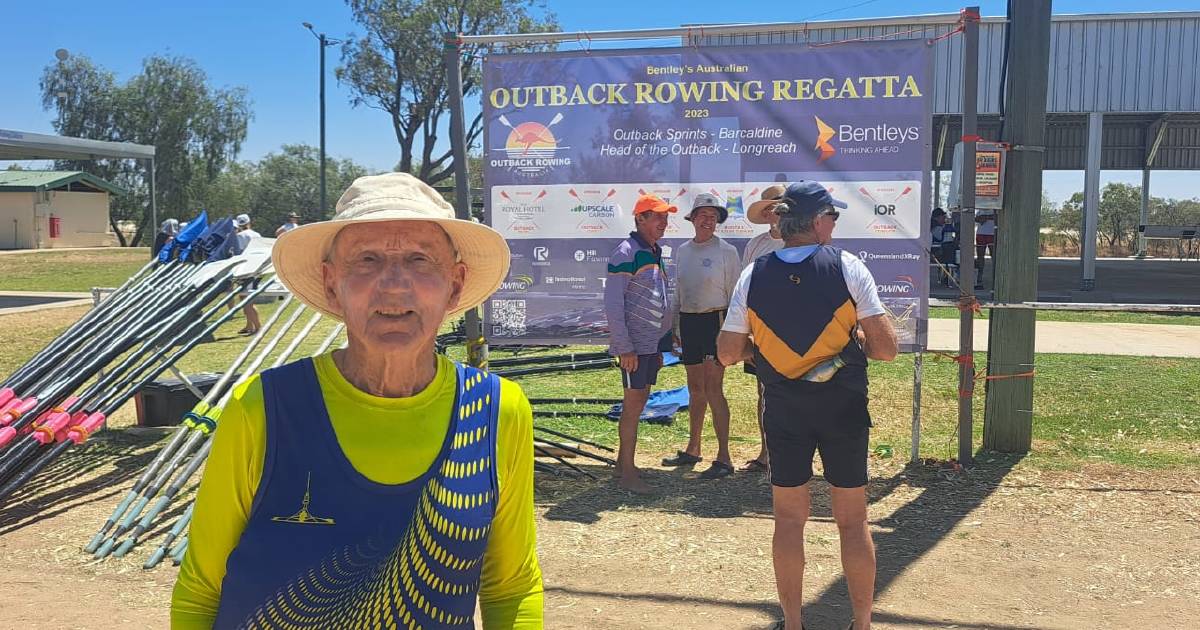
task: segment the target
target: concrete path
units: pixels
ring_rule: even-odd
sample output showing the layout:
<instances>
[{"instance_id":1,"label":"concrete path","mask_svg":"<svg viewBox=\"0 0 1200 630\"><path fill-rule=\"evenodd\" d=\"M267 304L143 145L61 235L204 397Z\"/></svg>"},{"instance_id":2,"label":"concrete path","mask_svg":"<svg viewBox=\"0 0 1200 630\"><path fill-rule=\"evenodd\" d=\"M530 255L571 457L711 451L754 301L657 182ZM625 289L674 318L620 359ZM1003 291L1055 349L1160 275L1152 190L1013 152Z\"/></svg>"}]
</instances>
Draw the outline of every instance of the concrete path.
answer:
<instances>
[{"instance_id":1,"label":"concrete path","mask_svg":"<svg viewBox=\"0 0 1200 630\"><path fill-rule=\"evenodd\" d=\"M1036 323L1035 352L1040 353L1062 353L1200 358L1200 326L1156 324L1087 323L1049 321ZM959 322L954 319L930 319L928 348L936 350L957 352L959 344ZM974 350L987 351L988 320L974 319Z\"/></svg>"},{"instance_id":2,"label":"concrete path","mask_svg":"<svg viewBox=\"0 0 1200 630\"><path fill-rule=\"evenodd\" d=\"M90 292L40 292L18 291L0 291L0 315L6 315L31 312L53 308L61 308L85 305L91 305L93 300Z\"/></svg>"}]
</instances>

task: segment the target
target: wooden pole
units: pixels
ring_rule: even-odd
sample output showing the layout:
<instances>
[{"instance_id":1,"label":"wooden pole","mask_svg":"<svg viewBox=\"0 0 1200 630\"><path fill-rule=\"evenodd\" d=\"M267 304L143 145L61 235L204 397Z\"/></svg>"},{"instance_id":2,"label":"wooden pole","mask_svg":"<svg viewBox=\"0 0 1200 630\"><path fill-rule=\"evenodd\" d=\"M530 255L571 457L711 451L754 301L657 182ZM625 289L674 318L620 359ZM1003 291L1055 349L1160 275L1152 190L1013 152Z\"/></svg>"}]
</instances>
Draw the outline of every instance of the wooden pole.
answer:
<instances>
[{"instance_id":1,"label":"wooden pole","mask_svg":"<svg viewBox=\"0 0 1200 630\"><path fill-rule=\"evenodd\" d=\"M963 121L962 127L963 153L960 205L960 299L962 304L974 303L973 284L962 274L969 274L974 265L974 228L976 193L976 147L978 96L978 40L979 6L965 9L962 86ZM960 364L959 377L958 462L965 467L971 465L973 460L973 408L974 370L972 361L962 360ZM960 309L960 335L959 356L965 358L973 357L973 312L968 308Z\"/></svg>"},{"instance_id":2,"label":"wooden pole","mask_svg":"<svg viewBox=\"0 0 1200 630\"><path fill-rule=\"evenodd\" d=\"M1010 144L1004 189L1004 208L998 212L995 301L1005 303L1037 300L1037 280L1040 210L1044 157L1046 100L1047 96L1051 15L1051 0L1024 0L1011 3L1008 28L1012 29L1009 50L1006 119L1002 141ZM1033 378L1017 377L989 381L986 398L983 447L991 451L1026 453L1031 447L1033 396ZM993 377L1030 372L1034 363L1035 313L1030 310L991 310L989 333L988 375Z\"/></svg>"}]
</instances>

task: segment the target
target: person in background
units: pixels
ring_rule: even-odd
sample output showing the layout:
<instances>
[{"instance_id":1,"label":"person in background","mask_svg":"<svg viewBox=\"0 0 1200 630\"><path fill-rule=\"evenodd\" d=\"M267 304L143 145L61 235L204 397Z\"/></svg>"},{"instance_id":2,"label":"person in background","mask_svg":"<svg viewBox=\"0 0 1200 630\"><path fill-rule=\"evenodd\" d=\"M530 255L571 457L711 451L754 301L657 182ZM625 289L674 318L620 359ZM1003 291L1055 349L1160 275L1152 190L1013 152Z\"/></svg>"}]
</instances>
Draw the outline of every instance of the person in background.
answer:
<instances>
[{"instance_id":1,"label":"person in background","mask_svg":"<svg viewBox=\"0 0 1200 630\"><path fill-rule=\"evenodd\" d=\"M996 240L996 216L993 210L980 210L975 216L976 228L976 246L975 269L976 275L974 289L979 290L984 289L985 256L990 252L994 264L996 252L995 244Z\"/></svg>"},{"instance_id":2,"label":"person in background","mask_svg":"<svg viewBox=\"0 0 1200 630\"><path fill-rule=\"evenodd\" d=\"M779 216L771 210L786 191L786 183L771 185L762 191L760 200L752 203L747 212L747 220L752 223L769 226L769 230L757 235L749 241L745 248L741 267L748 268L760 257L780 249L784 245L778 230ZM763 431L763 391L761 383L756 379L757 394L756 411L757 421L760 431L760 451L756 458L748 461L740 470L748 472L767 472L769 455ZM752 375L756 374L753 358L744 362L743 367L744 372Z\"/></svg>"},{"instance_id":3,"label":"person in background","mask_svg":"<svg viewBox=\"0 0 1200 630\"><path fill-rule=\"evenodd\" d=\"M634 206L635 231L617 246L609 257L604 297L604 308L609 330L609 354L618 357L622 373L623 395L622 410L618 425L619 445L617 471L619 487L638 494L649 494L653 489L642 480L635 462L635 454L639 420L662 365L662 352L672 350L672 309L662 248L658 243L665 233L669 213L677 213L677 207L654 195L642 195Z\"/></svg>"},{"instance_id":4,"label":"person in background","mask_svg":"<svg viewBox=\"0 0 1200 630\"><path fill-rule=\"evenodd\" d=\"M805 525L809 517L813 455L820 452L825 480L831 485L832 513L838 527L842 563L853 611L852 630L870 629L877 560L867 518L867 458L871 420L868 408L867 359L891 361L898 351L896 335L878 294L876 282L866 265L854 255L829 245L841 209L846 207L817 182L803 181L791 184L774 210L780 217L779 229L786 247L758 259L740 275L718 343L719 360L726 365L754 357L765 400L763 423L768 446L774 517L773 558L777 587L785 618L773 627L784 630L802 630Z\"/></svg>"},{"instance_id":5,"label":"person in background","mask_svg":"<svg viewBox=\"0 0 1200 630\"><path fill-rule=\"evenodd\" d=\"M161 249L177 236L180 231L180 224L178 220L173 218L169 218L164 221L156 235L153 244L151 254L152 258L157 257Z\"/></svg>"},{"instance_id":6,"label":"person in background","mask_svg":"<svg viewBox=\"0 0 1200 630\"><path fill-rule=\"evenodd\" d=\"M298 227L300 218L296 212L290 212L287 216L287 221L277 228L275 233L276 239L286 233Z\"/></svg>"},{"instance_id":7,"label":"person in background","mask_svg":"<svg viewBox=\"0 0 1200 630\"><path fill-rule=\"evenodd\" d=\"M250 217L245 213L235 216L234 224L237 231L234 235L234 239L231 250L233 255L239 255L243 253L254 238L261 238L260 234L253 230ZM260 317L253 302L249 302L242 308L248 324L238 332L243 335L252 335L258 332L261 325ZM256 287L259 281L257 278L241 287L243 292Z\"/></svg>"},{"instance_id":8,"label":"person in background","mask_svg":"<svg viewBox=\"0 0 1200 630\"><path fill-rule=\"evenodd\" d=\"M678 313L678 335L682 349L681 360L686 369L689 400L690 433L687 446L673 457L662 460L665 466L693 465L701 461L701 442L706 412L710 407L719 448L711 466L699 476L705 479L721 478L734 472L729 453L729 406L723 390L724 368L716 363L716 340L737 279L742 269L736 248L715 235L716 227L727 219L728 211L716 196L702 192L694 198L693 208L685 218L693 224L696 236L679 247L675 257L677 274L675 303Z\"/></svg>"},{"instance_id":9,"label":"person in background","mask_svg":"<svg viewBox=\"0 0 1200 630\"><path fill-rule=\"evenodd\" d=\"M189 545L172 597L171 622L176 630L219 628L473 628L477 609L487 630L540 630L543 626L543 584L537 556L532 410L518 384L450 360L434 348L439 327L482 303L497 289L509 270L510 250L501 235L485 225L458 219L439 193L405 172L358 178L339 199L335 219L305 225L282 236L273 248L273 262L281 282L305 305L345 324L347 346L250 376L237 387L223 414L196 498Z\"/></svg>"},{"instance_id":10,"label":"person in background","mask_svg":"<svg viewBox=\"0 0 1200 630\"><path fill-rule=\"evenodd\" d=\"M957 241L954 226L950 222L947 213L940 207L934 209L931 216L931 247L930 252L935 260L945 266L951 266L956 264ZM939 267L938 274L942 286L949 286L950 276Z\"/></svg>"}]
</instances>

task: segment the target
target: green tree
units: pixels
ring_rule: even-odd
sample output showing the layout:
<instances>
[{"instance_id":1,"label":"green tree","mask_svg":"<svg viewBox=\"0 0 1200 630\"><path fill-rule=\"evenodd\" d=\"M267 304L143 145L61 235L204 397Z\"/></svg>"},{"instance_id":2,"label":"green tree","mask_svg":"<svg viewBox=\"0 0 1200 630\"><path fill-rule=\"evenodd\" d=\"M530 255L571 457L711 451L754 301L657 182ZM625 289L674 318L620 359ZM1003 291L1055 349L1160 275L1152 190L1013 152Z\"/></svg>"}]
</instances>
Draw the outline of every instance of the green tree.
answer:
<instances>
[{"instance_id":1,"label":"green tree","mask_svg":"<svg viewBox=\"0 0 1200 630\"><path fill-rule=\"evenodd\" d=\"M240 151L251 115L246 91L242 88L220 89L209 87L207 74L191 60L178 57L151 56L144 61L140 72L123 85L117 83L112 73L93 64L87 57L76 57L47 66L40 81L44 108L57 110L56 130L60 135L153 145L156 149L156 193L160 217L190 218L199 208L192 194L214 180ZM149 198L149 174L145 166L130 160L102 160L98 161L59 161L57 167L90 172L123 187L131 193L115 199L110 218L121 245L137 245L142 239L151 214ZM135 231L128 243L117 225L117 221L134 221Z\"/></svg>"},{"instance_id":2,"label":"green tree","mask_svg":"<svg viewBox=\"0 0 1200 630\"><path fill-rule=\"evenodd\" d=\"M448 134L448 93L442 60L443 38L446 33L476 34L514 32L522 33L557 30L556 18L538 0L346 0L356 23L365 30L365 34L348 38L342 46L342 65L336 71L337 79L349 85L352 93L351 103L380 109L390 115L395 137L400 146L398 171L412 173L428 183L438 183L452 176L454 166L451 148L438 142L442 133ZM482 74L478 64L485 50L477 45L464 45L462 58L463 96L469 98L479 94ZM482 113L467 123L466 138L469 149L476 143L483 129ZM544 46L527 46L519 50L537 50Z\"/></svg>"},{"instance_id":3,"label":"green tree","mask_svg":"<svg viewBox=\"0 0 1200 630\"><path fill-rule=\"evenodd\" d=\"M1082 225L1084 198L1083 192L1077 192L1062 203L1057 212L1052 226L1059 235L1069 244L1073 247L1079 247L1081 240L1080 236Z\"/></svg>"},{"instance_id":4,"label":"green tree","mask_svg":"<svg viewBox=\"0 0 1200 630\"><path fill-rule=\"evenodd\" d=\"M287 214L294 211L300 215L303 223L331 218L332 207L324 217L320 214L319 153L317 147L301 144L283 146L278 153L270 153L253 166L254 174L249 187L248 210L259 232L266 236L273 236L276 228L283 223ZM326 159L326 178L328 194L334 201L357 178L368 174L368 169L348 159Z\"/></svg>"},{"instance_id":5,"label":"green tree","mask_svg":"<svg viewBox=\"0 0 1200 630\"><path fill-rule=\"evenodd\" d=\"M1097 232L1106 241L1110 248L1117 248L1128 245L1132 245L1135 241L1140 214L1141 187L1128 184L1114 182L1106 185L1103 190L1098 210L1098 219Z\"/></svg>"}]
</instances>

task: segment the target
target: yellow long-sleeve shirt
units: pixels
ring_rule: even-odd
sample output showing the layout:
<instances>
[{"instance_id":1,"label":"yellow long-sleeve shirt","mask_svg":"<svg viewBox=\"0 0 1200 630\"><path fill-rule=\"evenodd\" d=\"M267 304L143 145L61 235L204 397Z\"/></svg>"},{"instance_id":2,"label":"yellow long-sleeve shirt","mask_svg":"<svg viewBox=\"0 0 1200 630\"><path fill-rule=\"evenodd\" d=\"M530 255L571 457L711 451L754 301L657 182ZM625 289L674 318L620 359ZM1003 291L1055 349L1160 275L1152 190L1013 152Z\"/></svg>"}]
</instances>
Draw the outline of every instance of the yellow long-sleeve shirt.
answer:
<instances>
[{"instance_id":1,"label":"yellow long-sleeve shirt","mask_svg":"<svg viewBox=\"0 0 1200 630\"><path fill-rule=\"evenodd\" d=\"M222 413L196 501L187 552L173 594L171 614L172 627L179 630L210 628L216 616L228 558L244 531L261 477L266 445L266 414L261 381L256 375L238 387ZM533 499L532 411L527 399L517 384L502 379L497 435L499 497L483 563L479 594L484 629L541 629L543 620L542 579L537 559ZM439 356L437 374L429 386L412 397L397 399L376 397L360 391L344 379L329 353L314 358L314 367L339 446L356 469L372 481L387 484L401 484L422 475L435 460L450 425L456 380L454 364Z\"/></svg>"}]
</instances>

